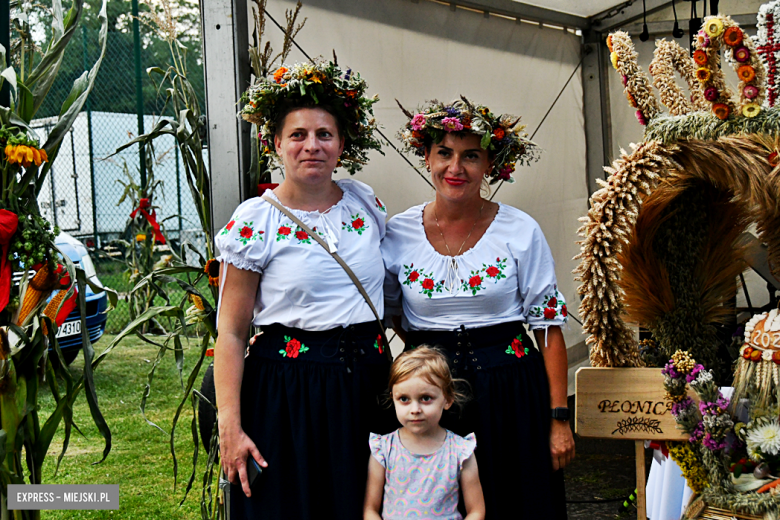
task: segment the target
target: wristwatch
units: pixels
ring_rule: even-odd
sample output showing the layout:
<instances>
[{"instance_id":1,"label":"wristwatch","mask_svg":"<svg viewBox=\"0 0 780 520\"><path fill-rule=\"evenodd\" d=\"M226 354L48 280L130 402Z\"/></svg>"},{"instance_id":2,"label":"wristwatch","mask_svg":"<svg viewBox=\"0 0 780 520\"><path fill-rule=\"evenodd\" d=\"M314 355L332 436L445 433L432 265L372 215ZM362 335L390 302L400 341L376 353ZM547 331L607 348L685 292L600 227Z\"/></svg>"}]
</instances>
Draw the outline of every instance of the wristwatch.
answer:
<instances>
[{"instance_id":1,"label":"wristwatch","mask_svg":"<svg viewBox=\"0 0 780 520\"><path fill-rule=\"evenodd\" d=\"M565 407L558 407L551 410L551 418L562 421L568 421L570 417L569 409Z\"/></svg>"}]
</instances>

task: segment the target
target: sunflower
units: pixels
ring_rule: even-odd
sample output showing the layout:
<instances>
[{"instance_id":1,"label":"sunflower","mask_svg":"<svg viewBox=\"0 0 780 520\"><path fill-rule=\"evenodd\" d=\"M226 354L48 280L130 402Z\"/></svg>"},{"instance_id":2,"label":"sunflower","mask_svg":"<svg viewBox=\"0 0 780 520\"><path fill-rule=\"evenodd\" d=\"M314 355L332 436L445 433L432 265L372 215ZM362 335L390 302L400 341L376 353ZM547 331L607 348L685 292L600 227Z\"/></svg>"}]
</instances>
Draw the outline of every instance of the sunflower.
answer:
<instances>
[{"instance_id":1,"label":"sunflower","mask_svg":"<svg viewBox=\"0 0 780 520\"><path fill-rule=\"evenodd\" d=\"M219 286L220 268L220 262L214 258L208 260L204 267L204 271L208 276L209 281L209 285L214 286Z\"/></svg>"},{"instance_id":2,"label":"sunflower","mask_svg":"<svg viewBox=\"0 0 780 520\"><path fill-rule=\"evenodd\" d=\"M738 68L737 75L743 82L748 83L754 80L756 76L754 68L750 65L743 65Z\"/></svg>"},{"instance_id":3,"label":"sunflower","mask_svg":"<svg viewBox=\"0 0 780 520\"><path fill-rule=\"evenodd\" d=\"M699 82L704 83L705 83L710 80L711 76L711 72L706 68L705 67L701 67L697 69L696 73L696 77Z\"/></svg>"}]
</instances>

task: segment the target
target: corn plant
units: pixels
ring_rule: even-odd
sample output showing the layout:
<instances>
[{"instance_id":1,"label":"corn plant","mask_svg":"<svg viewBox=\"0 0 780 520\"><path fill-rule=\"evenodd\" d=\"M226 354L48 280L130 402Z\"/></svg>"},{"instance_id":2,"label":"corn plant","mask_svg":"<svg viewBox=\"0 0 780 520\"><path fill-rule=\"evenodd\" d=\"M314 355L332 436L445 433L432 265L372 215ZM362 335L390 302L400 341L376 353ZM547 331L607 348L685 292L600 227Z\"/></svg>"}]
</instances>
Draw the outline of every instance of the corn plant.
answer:
<instances>
[{"instance_id":1,"label":"corn plant","mask_svg":"<svg viewBox=\"0 0 780 520\"><path fill-rule=\"evenodd\" d=\"M7 65L10 57L0 46L0 85L7 84L11 94L9 106L0 106L0 178L0 426L0 520L10 518L7 506L7 488L8 484L41 483L43 462L58 426L64 423L64 440L57 467L67 449L73 427L72 410L75 399L84 389L94 423L104 438L103 461L111 449L111 432L100 410L92 372L99 365L101 357L95 358L84 319L86 314L85 287L92 284L81 269L76 269L69 259L56 250L52 227L40 214L37 197L57 157L63 139L72 126L92 89L105 52L107 32L106 4L104 0L99 15L101 53L89 71L85 71L74 83L60 110L57 122L43 143L29 126L56 78L65 52L82 16L83 0L74 0L69 10L64 12L61 0L52 0L51 39L44 49L38 49L32 41L27 15L18 2L12 2L14 24L19 37L11 47L19 53L18 68ZM80 308L83 349L85 364L82 377L74 378L68 370L56 337L57 328L74 307ZM57 407L48 417L38 417L38 394L41 375L54 397ZM39 511L14 511L14 518L40 519ZM112 308L116 302L116 294L107 290ZM19 285L12 283L14 272L18 273ZM102 287L92 286L96 292L105 291Z\"/></svg>"}]
</instances>

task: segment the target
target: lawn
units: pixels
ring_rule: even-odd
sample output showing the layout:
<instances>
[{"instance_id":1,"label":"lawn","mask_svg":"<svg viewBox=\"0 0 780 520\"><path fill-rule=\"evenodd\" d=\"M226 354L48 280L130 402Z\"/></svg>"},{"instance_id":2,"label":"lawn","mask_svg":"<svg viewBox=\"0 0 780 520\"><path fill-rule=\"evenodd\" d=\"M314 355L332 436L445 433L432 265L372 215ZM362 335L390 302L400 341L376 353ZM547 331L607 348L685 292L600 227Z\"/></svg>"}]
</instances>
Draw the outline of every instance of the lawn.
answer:
<instances>
[{"instance_id":1,"label":"lawn","mask_svg":"<svg viewBox=\"0 0 780 520\"><path fill-rule=\"evenodd\" d=\"M100 407L113 433L113 447L107 459L101 464L92 464L100 459L104 443L92 421L83 391L76 402L74 417L84 436L74 432L67 452L55 478L56 460L62 445L63 429L58 432L49 451L43 470L43 484L119 484L121 509L114 511L42 511L43 519L132 519L143 518L198 519L202 477L207 455L201 448L195 483L184 505L179 507L191 466L192 446L190 427L193 412L187 407L177 426L176 446L179 463L179 483L174 493L172 458L169 449L169 437L145 423L139 408L148 373L156 357L157 349L134 338L128 338L104 360L94 374ZM168 353L157 370L146 408L147 417L168 432L182 394L172 352ZM198 340L194 337L185 348L185 376L197 360ZM42 385L40 414L42 423L55 406L46 386ZM76 378L82 373L83 358L79 357L70 368ZM114 337L106 334L95 346L96 352L102 351Z\"/></svg>"}]
</instances>

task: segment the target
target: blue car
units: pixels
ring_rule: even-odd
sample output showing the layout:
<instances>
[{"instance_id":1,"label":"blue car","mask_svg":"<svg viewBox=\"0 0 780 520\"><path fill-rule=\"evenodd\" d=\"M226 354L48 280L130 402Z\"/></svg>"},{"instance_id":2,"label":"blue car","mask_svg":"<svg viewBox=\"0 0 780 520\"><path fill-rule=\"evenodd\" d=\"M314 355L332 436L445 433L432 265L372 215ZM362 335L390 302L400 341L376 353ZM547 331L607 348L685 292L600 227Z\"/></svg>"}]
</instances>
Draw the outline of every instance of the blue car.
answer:
<instances>
[{"instance_id":1,"label":"blue car","mask_svg":"<svg viewBox=\"0 0 780 520\"><path fill-rule=\"evenodd\" d=\"M86 325L91 343L95 342L104 334L107 318L107 296L105 292L95 293L87 284L86 289ZM77 305L75 310L71 312L57 332L58 343L65 360L69 365L78 355L83 345L81 330L80 311ZM55 244L76 266L81 268L92 282L103 287L97 277L95 268L86 248L82 243L71 236L63 232L56 237Z\"/></svg>"}]
</instances>

